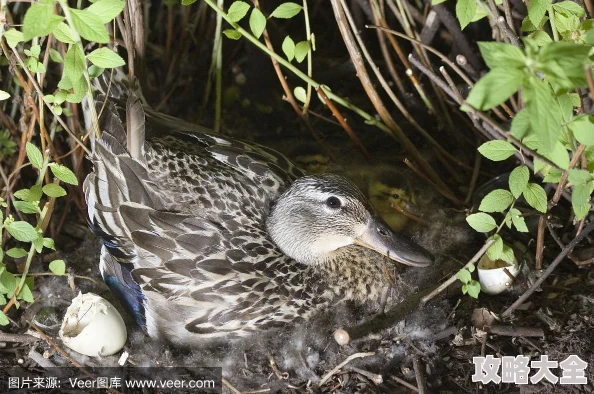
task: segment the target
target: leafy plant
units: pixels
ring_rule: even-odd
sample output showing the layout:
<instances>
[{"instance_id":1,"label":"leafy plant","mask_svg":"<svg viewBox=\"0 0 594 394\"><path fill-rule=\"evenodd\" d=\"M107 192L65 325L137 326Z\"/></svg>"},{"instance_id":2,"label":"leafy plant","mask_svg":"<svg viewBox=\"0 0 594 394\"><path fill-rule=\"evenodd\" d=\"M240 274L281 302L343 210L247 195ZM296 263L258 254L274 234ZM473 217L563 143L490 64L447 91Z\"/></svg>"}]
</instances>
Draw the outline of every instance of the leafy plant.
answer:
<instances>
[{"instance_id":1,"label":"leafy plant","mask_svg":"<svg viewBox=\"0 0 594 394\"><path fill-rule=\"evenodd\" d=\"M91 80L101 74L104 69L122 66L126 63L115 51L105 46L97 48L97 44L109 44L110 38L106 25L114 20L126 4L120 0L98 0L85 9L71 8L65 0L58 0L59 7L57 12L53 0L41 0L31 4L24 14L21 29L11 28L3 32L2 48L7 56L11 56L32 81L36 81L51 68L61 76L56 90L49 92L38 91L37 99L40 107L47 106L63 129L71 133L60 117L72 115L67 105L79 103L86 96L92 101ZM44 235L54 207L55 199L65 196L68 192L61 184L79 185L77 177L69 168L50 159L49 151L43 152L34 143L28 142L19 149L25 149L28 161L37 172L37 181L29 187L13 192L14 202L10 212L7 198L0 199L0 205L7 213L0 212L0 231L4 235L0 258L0 305L5 305L4 312L0 311L0 325L6 325L9 321L5 313L12 305L19 306L19 301L33 302L33 278L29 272L34 255L48 249L54 249L54 241ZM16 146L9 133L4 131L0 135L0 155L11 155ZM7 257L13 259L24 259L24 266L20 275L9 272L4 261ZM49 270L56 275L65 275L66 268L64 260L55 260L49 263ZM49 143L59 128L54 125L50 137L46 131L39 134ZM44 52L53 61L46 66L42 60ZM7 99L10 94L1 91L0 99ZM55 40L39 40L51 34ZM76 141L85 149L80 139L75 137ZM13 213L18 215L22 220L15 219ZM86 48L92 48L87 54ZM83 40L91 42L83 44Z\"/></svg>"},{"instance_id":2,"label":"leafy plant","mask_svg":"<svg viewBox=\"0 0 594 394\"><path fill-rule=\"evenodd\" d=\"M455 277L463 283L462 290L463 294L467 294L474 298L478 298L480 291L481 287L479 281L473 280L471 275L475 269L474 265L470 265L467 269L461 269Z\"/></svg>"},{"instance_id":3,"label":"leafy plant","mask_svg":"<svg viewBox=\"0 0 594 394\"><path fill-rule=\"evenodd\" d=\"M54 250L54 242L51 238L43 237L45 217L50 213L50 200L66 195L66 190L56 181L61 181L68 184L78 185L78 180L72 171L66 167L56 163L50 162L48 157L43 155L35 145L27 143L26 148L28 160L39 173L38 181L31 188L18 190L13 195L19 200L14 203L14 208L21 213L27 215L35 215L37 224L33 226L27 221L22 220L18 221L11 215L5 218L0 211L0 230L5 230L11 235L13 239L26 245L12 247L4 252L4 247L0 252L0 305L5 305L8 299L13 298L13 302L18 306L18 300L33 302L32 292L33 282L33 277L27 276L32 259L35 253L41 253L45 247ZM3 264L4 254L14 259L26 258L24 271L21 276L10 273ZM65 264L63 260L55 260L50 263L49 269L57 275L63 275L65 271ZM51 183L42 184L48 168L57 180ZM0 325L9 323L7 317L0 310ZM1 206L6 208L7 204L2 201Z\"/></svg>"}]
</instances>

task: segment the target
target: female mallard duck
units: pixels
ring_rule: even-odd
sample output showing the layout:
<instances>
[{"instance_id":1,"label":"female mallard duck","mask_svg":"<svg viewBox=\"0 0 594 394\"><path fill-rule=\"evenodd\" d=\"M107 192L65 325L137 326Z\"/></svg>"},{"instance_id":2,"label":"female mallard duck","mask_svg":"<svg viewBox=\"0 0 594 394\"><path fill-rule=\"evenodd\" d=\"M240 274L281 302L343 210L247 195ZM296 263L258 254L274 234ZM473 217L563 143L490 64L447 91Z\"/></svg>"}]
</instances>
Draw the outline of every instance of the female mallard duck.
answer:
<instances>
[{"instance_id":1,"label":"female mallard duck","mask_svg":"<svg viewBox=\"0 0 594 394\"><path fill-rule=\"evenodd\" d=\"M195 345L202 338L229 338L245 336L252 332L308 319L316 312L340 300L375 301L389 282L383 271L384 255L397 262L420 267L429 265L434 258L425 249L391 231L375 213L361 192L350 182L338 175L307 176L279 153L261 146L202 131L190 131L183 122L163 118L144 110L139 100L130 97L125 106L108 103L99 122L103 136L93 144L93 171L84 182L90 226L103 240L100 267L105 281L123 300L138 322L151 336L165 339L179 346Z\"/></svg>"}]
</instances>

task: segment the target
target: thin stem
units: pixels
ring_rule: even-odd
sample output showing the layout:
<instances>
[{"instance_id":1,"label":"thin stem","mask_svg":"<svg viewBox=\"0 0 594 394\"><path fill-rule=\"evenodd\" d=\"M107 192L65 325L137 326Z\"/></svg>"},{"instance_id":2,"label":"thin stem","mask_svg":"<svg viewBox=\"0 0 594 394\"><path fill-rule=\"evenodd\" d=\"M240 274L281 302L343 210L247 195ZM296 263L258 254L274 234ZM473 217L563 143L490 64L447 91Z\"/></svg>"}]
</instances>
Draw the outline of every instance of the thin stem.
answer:
<instances>
[{"instance_id":1,"label":"thin stem","mask_svg":"<svg viewBox=\"0 0 594 394\"><path fill-rule=\"evenodd\" d=\"M203 0L206 4L219 14L234 28L253 44L261 50L270 56L306 83L310 84L314 88L320 87L321 85L275 52L271 51L248 31L244 29L236 23L229 19L228 15L211 0ZM391 135L391 130L383 123L379 121L374 117L341 97L324 88L324 90L328 97L337 103L351 110L356 113L372 125Z\"/></svg>"},{"instance_id":2,"label":"thin stem","mask_svg":"<svg viewBox=\"0 0 594 394\"><path fill-rule=\"evenodd\" d=\"M312 77L313 67L312 63L313 43L311 39L312 34L311 33L308 8L307 4L307 0L303 0L303 9L305 21L306 38L310 43L309 49L307 53L307 73L309 77ZM310 104L311 100L312 88L311 84L307 84L306 97L303 107L303 113L306 114Z\"/></svg>"}]
</instances>

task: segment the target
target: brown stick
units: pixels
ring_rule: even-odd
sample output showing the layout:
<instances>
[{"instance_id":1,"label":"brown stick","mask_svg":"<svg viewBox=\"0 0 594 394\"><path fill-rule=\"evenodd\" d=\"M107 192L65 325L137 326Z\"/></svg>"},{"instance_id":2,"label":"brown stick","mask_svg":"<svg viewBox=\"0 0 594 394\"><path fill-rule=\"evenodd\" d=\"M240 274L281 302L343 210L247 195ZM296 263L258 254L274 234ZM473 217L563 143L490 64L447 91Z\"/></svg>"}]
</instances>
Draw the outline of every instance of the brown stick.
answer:
<instances>
[{"instance_id":1,"label":"brown stick","mask_svg":"<svg viewBox=\"0 0 594 394\"><path fill-rule=\"evenodd\" d=\"M541 328L531 327L520 327L497 325L486 327L486 331L493 334L505 336L522 337L544 337L544 332Z\"/></svg>"},{"instance_id":2,"label":"brown stick","mask_svg":"<svg viewBox=\"0 0 594 394\"><path fill-rule=\"evenodd\" d=\"M357 71L357 74L367 94L379 115L390 130L392 135L398 140L406 151L411 155L413 159L434 182L441 185L446 189L450 190L439 177L435 171L423 157L412 142L408 138L392 117L373 86L363 62L361 53L357 47L353 36L349 29L345 14L340 5L338 0L331 0L332 7L342 36L352 61Z\"/></svg>"},{"instance_id":3,"label":"brown stick","mask_svg":"<svg viewBox=\"0 0 594 394\"><path fill-rule=\"evenodd\" d=\"M335 118L340 124L363 155L368 163L371 163L371 158L369 154L357 136L354 131L346 121L344 117L338 109L321 88L317 86L316 91L321 97L324 102L328 107L332 113Z\"/></svg>"},{"instance_id":4,"label":"brown stick","mask_svg":"<svg viewBox=\"0 0 594 394\"><path fill-rule=\"evenodd\" d=\"M546 279L563 260L577 245L585 237L594 229L594 223L590 223L566 246L549 266L543 273L540 278L538 278L530 289L529 289L521 296L508 308L501 314L501 317L506 317L510 316L512 312L533 294Z\"/></svg>"}]
</instances>

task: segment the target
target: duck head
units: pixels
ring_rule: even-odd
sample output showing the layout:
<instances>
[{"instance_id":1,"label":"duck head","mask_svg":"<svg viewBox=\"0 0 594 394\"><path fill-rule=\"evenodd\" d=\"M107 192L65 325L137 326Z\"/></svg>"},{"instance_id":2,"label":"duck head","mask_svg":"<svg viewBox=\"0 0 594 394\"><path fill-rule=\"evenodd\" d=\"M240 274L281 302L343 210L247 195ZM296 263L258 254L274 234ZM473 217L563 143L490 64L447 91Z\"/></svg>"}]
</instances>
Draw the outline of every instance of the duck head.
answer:
<instances>
[{"instance_id":1,"label":"duck head","mask_svg":"<svg viewBox=\"0 0 594 394\"><path fill-rule=\"evenodd\" d=\"M351 245L359 245L377 252L396 262L418 267L424 267L431 264L434 258L428 251L406 238L392 231L374 210L359 189L344 177L332 174L304 177L295 181L277 200L272 206L266 223L268 232L272 239L285 254L303 264L317 264L333 259L341 248Z\"/></svg>"}]
</instances>

